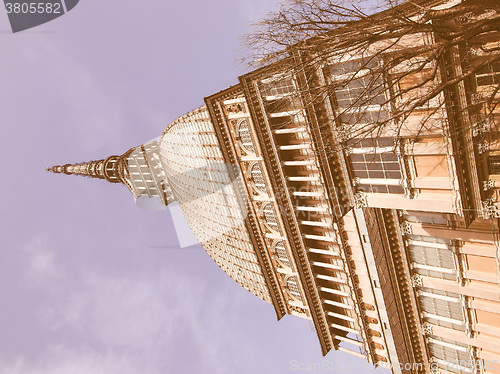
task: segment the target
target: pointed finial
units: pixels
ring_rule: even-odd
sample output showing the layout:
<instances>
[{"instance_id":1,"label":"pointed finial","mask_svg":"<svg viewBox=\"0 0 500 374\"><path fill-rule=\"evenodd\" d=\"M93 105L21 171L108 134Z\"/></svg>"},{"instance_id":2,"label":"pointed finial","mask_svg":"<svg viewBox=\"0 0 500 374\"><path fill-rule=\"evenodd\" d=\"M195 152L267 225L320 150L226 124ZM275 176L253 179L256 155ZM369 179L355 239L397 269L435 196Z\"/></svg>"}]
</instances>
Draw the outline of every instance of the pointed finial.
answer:
<instances>
[{"instance_id":1,"label":"pointed finial","mask_svg":"<svg viewBox=\"0 0 500 374\"><path fill-rule=\"evenodd\" d=\"M64 166L56 165L58 166L47 167L46 170L47 172L58 173L64 173Z\"/></svg>"},{"instance_id":2,"label":"pointed finial","mask_svg":"<svg viewBox=\"0 0 500 374\"><path fill-rule=\"evenodd\" d=\"M118 183L122 181L120 167L120 157L115 155L104 159L83 163L59 165L46 168L46 172L61 173L69 175L80 175L100 179L105 179L112 183Z\"/></svg>"}]
</instances>

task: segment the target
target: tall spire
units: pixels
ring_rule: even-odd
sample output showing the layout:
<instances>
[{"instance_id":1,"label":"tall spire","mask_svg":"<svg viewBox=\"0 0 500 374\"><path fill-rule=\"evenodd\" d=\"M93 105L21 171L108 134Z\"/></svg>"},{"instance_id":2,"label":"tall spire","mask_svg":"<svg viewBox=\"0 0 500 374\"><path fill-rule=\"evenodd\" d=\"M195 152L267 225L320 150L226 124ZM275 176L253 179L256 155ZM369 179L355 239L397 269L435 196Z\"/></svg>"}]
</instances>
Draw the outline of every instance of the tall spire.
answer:
<instances>
[{"instance_id":1,"label":"tall spire","mask_svg":"<svg viewBox=\"0 0 500 374\"><path fill-rule=\"evenodd\" d=\"M127 187L136 199L140 197L159 198L162 205L167 205L174 200L172 192L165 177L160 159L158 155L159 151L159 147L157 139L144 144L130 149L120 156L114 155L104 159L91 161L82 163L59 165L46 168L47 172L59 173L69 175L79 175L99 179L103 179L113 183L121 183Z\"/></svg>"},{"instance_id":2,"label":"tall spire","mask_svg":"<svg viewBox=\"0 0 500 374\"><path fill-rule=\"evenodd\" d=\"M118 183L123 182L122 175L123 171L119 169L121 164L120 160L120 156L113 155L105 159L75 164L67 164L60 166L55 166L47 168L46 171L56 173L63 173L69 175L79 175L106 180L112 183Z\"/></svg>"}]
</instances>

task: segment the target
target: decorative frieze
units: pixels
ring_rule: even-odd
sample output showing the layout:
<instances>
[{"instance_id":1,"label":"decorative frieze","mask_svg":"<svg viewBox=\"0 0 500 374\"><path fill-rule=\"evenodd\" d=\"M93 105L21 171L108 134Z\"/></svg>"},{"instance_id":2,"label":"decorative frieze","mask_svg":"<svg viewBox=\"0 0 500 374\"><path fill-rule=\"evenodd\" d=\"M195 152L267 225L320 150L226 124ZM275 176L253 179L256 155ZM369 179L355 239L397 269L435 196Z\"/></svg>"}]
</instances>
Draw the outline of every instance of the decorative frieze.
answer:
<instances>
[{"instance_id":1,"label":"decorative frieze","mask_svg":"<svg viewBox=\"0 0 500 374\"><path fill-rule=\"evenodd\" d=\"M307 309L300 307L299 307L295 305L289 305L289 309L292 313L293 312L304 315L308 316L308 312Z\"/></svg>"},{"instance_id":2,"label":"decorative frieze","mask_svg":"<svg viewBox=\"0 0 500 374\"><path fill-rule=\"evenodd\" d=\"M225 108L228 115L230 114L234 114L243 112L243 108L242 104L238 103L232 103L234 104L227 105Z\"/></svg>"}]
</instances>

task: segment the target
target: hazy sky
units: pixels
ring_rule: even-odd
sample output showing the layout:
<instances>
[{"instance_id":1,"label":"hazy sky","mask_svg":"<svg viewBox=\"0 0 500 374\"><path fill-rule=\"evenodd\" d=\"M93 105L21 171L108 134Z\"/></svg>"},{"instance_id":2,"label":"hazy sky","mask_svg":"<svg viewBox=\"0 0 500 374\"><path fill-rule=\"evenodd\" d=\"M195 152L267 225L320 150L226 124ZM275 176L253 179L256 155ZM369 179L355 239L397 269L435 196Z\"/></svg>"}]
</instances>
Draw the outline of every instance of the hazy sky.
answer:
<instances>
[{"instance_id":1,"label":"hazy sky","mask_svg":"<svg viewBox=\"0 0 500 374\"><path fill-rule=\"evenodd\" d=\"M203 98L236 83L245 68L234 62L241 56L237 39L248 30L248 24L274 7L274 0L161 1L83 0L70 13L37 28L12 35L5 10L0 10L0 90L1 156L0 297L0 373L31 374L287 373L299 368L298 363L322 365L325 370L338 363L349 367L335 372L368 372L372 370L363 361L335 351L323 359L317 338L308 321L289 316L277 323L272 306L250 294L225 274L199 246L180 249L168 211L139 210L127 188L97 180L45 173L46 166L86 161L117 154L159 136L167 124L184 113L203 104Z\"/></svg>"}]
</instances>

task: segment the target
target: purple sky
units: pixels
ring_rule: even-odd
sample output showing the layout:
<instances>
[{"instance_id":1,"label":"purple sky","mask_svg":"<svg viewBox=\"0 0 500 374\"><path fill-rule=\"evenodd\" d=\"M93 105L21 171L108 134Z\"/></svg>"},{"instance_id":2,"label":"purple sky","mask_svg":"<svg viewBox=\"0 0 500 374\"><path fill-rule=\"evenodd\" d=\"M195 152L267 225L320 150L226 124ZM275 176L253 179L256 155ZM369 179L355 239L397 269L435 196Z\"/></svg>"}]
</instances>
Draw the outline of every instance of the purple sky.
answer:
<instances>
[{"instance_id":1,"label":"purple sky","mask_svg":"<svg viewBox=\"0 0 500 374\"><path fill-rule=\"evenodd\" d=\"M331 352L323 363L318 340L308 321L288 315L278 324L272 306L250 294L225 274L199 246L180 249L168 211L147 211L136 208L132 195L125 187L96 180L45 173L46 166L100 159L158 137L169 122L202 104L202 98L234 84L246 68L235 63L242 53L238 49L238 38L249 30L247 25L274 7L273 0L159 1L82 0L71 12L47 24L18 34L11 34L6 13L0 10L0 56L1 189L0 312L0 372L12 374L259 373L286 373L294 368L289 361L329 365L338 362L355 366L338 372L372 372L368 364L339 352Z\"/></svg>"}]
</instances>

